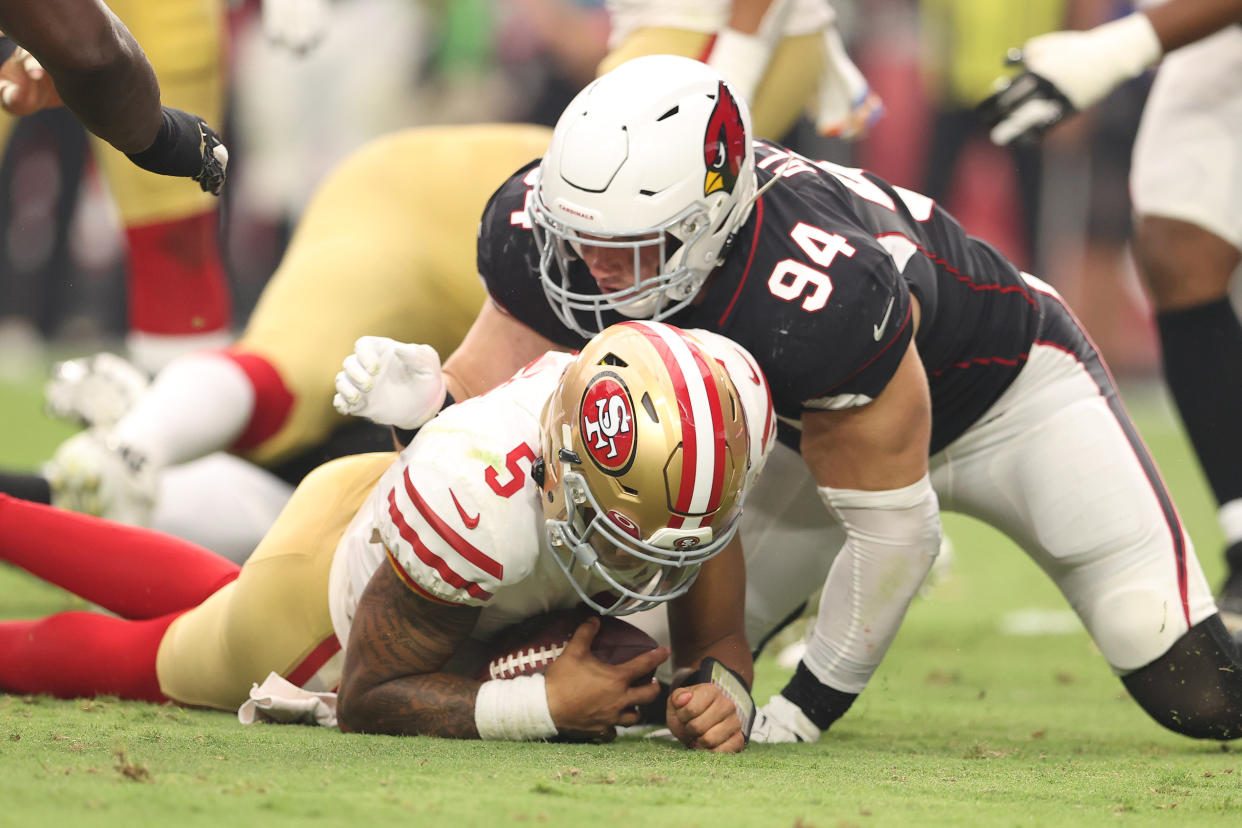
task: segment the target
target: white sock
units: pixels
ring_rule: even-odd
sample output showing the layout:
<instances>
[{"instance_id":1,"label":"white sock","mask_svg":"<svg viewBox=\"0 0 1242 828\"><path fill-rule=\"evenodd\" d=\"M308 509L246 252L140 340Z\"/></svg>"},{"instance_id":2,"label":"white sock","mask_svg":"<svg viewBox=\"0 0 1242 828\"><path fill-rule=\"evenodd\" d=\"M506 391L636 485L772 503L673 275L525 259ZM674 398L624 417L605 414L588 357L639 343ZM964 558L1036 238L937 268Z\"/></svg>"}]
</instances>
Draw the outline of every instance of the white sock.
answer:
<instances>
[{"instance_id":1,"label":"white sock","mask_svg":"<svg viewBox=\"0 0 1242 828\"><path fill-rule=\"evenodd\" d=\"M112 431L112 437L118 442L136 448L158 467L182 463L228 447L241 435L251 418L254 406L255 393L249 377L235 362L217 353L201 352L178 357L162 370L131 411L120 420Z\"/></svg>"}]
</instances>

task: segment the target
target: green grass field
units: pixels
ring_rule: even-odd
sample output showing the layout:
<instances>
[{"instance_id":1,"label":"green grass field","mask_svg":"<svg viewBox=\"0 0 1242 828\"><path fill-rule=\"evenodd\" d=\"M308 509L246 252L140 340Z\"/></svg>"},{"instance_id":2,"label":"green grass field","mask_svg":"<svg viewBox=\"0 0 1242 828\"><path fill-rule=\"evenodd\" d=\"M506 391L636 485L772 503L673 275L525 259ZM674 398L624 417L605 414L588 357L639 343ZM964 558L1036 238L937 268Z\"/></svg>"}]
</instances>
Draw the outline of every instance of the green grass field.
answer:
<instances>
[{"instance_id":1,"label":"green grass field","mask_svg":"<svg viewBox=\"0 0 1242 828\"><path fill-rule=\"evenodd\" d=\"M1037 635L1004 632L1024 617L1063 623L1065 603L1043 575L1008 540L975 523L949 516L945 523L957 549L952 574L916 603L884 665L853 709L817 745L753 746L740 756L722 757L687 752L669 744L634 739L603 746L477 743L348 735L306 727L242 726L230 715L106 700L70 702L0 695L0 825L212 825L486 825L784 826L997 825L1242 825L1242 758L1219 745L1181 738L1152 723L1128 697L1081 629ZM1221 574L1220 539L1205 486L1162 397L1137 387L1126 397L1181 507L1213 584ZM68 431L40 417L37 383L0 386L0 461L9 466L37 464ZM0 618L21 618L82 606L80 602L9 567L0 569ZM763 702L787 677L769 654L759 663L756 697Z\"/></svg>"}]
</instances>

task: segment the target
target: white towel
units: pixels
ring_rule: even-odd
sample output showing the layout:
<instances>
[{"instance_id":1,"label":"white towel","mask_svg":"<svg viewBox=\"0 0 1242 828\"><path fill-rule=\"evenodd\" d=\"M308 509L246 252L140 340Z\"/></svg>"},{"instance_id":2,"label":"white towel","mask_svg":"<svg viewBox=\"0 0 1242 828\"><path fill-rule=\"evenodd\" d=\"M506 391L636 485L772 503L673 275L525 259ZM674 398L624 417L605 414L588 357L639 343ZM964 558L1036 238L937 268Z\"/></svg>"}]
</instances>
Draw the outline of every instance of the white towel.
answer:
<instances>
[{"instance_id":1,"label":"white towel","mask_svg":"<svg viewBox=\"0 0 1242 828\"><path fill-rule=\"evenodd\" d=\"M300 724L337 727L336 706L338 694L327 692L311 692L298 687L272 671L262 684L253 684L249 694L250 698L238 709L238 719L243 724L251 724L257 721L286 724Z\"/></svg>"}]
</instances>

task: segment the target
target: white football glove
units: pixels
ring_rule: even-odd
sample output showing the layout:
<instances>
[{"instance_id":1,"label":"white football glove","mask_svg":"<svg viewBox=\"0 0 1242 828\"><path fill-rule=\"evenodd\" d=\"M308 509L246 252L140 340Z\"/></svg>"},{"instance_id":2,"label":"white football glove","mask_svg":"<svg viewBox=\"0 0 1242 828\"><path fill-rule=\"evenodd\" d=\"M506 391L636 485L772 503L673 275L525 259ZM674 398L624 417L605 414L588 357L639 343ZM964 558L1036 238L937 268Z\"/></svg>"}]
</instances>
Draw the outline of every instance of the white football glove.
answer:
<instances>
[{"instance_id":1,"label":"white football glove","mask_svg":"<svg viewBox=\"0 0 1242 828\"><path fill-rule=\"evenodd\" d=\"M1084 31L1063 31L1042 35L1027 41L1020 53L1012 53L1009 62L1023 65L1025 71L1010 81L1002 80L998 91L979 105L980 114L991 127L991 139L997 145L1036 140L1066 116L1091 107L1122 83L1140 74L1161 59L1163 48L1146 14L1134 13L1115 21Z\"/></svg>"},{"instance_id":2,"label":"white football glove","mask_svg":"<svg viewBox=\"0 0 1242 828\"><path fill-rule=\"evenodd\" d=\"M870 87L865 78L849 56L834 25L824 31L825 59L819 83L816 102L816 127L819 134L851 140L862 137L884 113L883 101Z\"/></svg>"},{"instance_id":3,"label":"white football glove","mask_svg":"<svg viewBox=\"0 0 1242 828\"><path fill-rule=\"evenodd\" d=\"M45 411L52 416L78 422L91 427L109 428L128 412L149 384L146 374L124 358L108 352L57 363L44 389Z\"/></svg>"},{"instance_id":4,"label":"white football glove","mask_svg":"<svg viewBox=\"0 0 1242 828\"><path fill-rule=\"evenodd\" d=\"M138 526L148 526L154 511L158 472L147 460L134 450L118 445L99 429L92 429L78 434L61 444L49 462L44 465L43 474L48 481L54 506Z\"/></svg>"},{"instance_id":5,"label":"white football glove","mask_svg":"<svg viewBox=\"0 0 1242 828\"><path fill-rule=\"evenodd\" d=\"M822 732L803 712L797 705L779 694L772 697L769 702L758 709L750 736L750 742L773 743L817 742Z\"/></svg>"},{"instance_id":6,"label":"white football glove","mask_svg":"<svg viewBox=\"0 0 1242 828\"><path fill-rule=\"evenodd\" d=\"M297 54L305 54L322 40L327 30L329 11L329 0L262 0L262 21L264 33L269 41L282 46Z\"/></svg>"},{"instance_id":7,"label":"white football glove","mask_svg":"<svg viewBox=\"0 0 1242 828\"><path fill-rule=\"evenodd\" d=\"M438 354L435 349L427 345L402 343L385 337L364 336L355 341L355 352L344 360L342 370L336 375L333 405L339 413L367 418L381 425L389 425L404 429L416 429L434 417L444 404L447 391Z\"/></svg>"}]
</instances>

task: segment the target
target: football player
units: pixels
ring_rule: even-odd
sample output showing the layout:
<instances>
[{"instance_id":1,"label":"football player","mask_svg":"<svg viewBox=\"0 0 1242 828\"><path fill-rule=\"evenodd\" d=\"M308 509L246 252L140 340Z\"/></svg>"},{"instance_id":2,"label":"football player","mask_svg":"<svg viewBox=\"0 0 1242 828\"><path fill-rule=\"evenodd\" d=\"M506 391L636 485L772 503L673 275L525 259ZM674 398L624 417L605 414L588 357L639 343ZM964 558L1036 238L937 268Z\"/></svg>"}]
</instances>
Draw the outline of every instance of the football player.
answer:
<instances>
[{"instance_id":1,"label":"football player","mask_svg":"<svg viewBox=\"0 0 1242 828\"><path fill-rule=\"evenodd\" d=\"M0 624L0 689L72 698L100 694L233 710L271 670L312 691L340 687L338 716L344 730L486 739L609 738L615 725L635 723L635 705L651 702L659 690L653 682L630 686L669 655L664 647L612 667L587 652L597 622L587 621L546 674L484 683L472 679L472 652L503 628L537 614L584 603L607 615L667 605L673 624L674 657L684 683L668 700L668 725L687 746L724 752L741 750L749 730L751 662L742 627L743 566L736 536L745 491L772 445L771 400L766 384L753 382L754 360L725 338L635 320L593 338L578 355L547 353L490 393L445 410L402 451L354 455L325 465L307 477L253 556L241 567L172 537L0 496L0 557L120 615L74 612Z\"/></svg>"},{"instance_id":2,"label":"football player","mask_svg":"<svg viewBox=\"0 0 1242 828\"><path fill-rule=\"evenodd\" d=\"M194 348L225 345L232 337L229 293L218 247L218 208L210 193L218 193L224 181L227 152L207 123L219 123L223 116L223 8L219 0L112 0L116 15L101 0L59 0L37 3L8 0L0 5L0 27L28 52L5 64L6 84L0 95L6 109L19 114L64 100L97 138L93 152L118 207L128 243L129 347L131 356L143 369L153 373L173 356ZM0 146L7 139L13 120L0 117ZM166 175L193 177L206 193ZM161 99L198 115L159 105Z\"/></svg>"},{"instance_id":3,"label":"football player","mask_svg":"<svg viewBox=\"0 0 1242 828\"><path fill-rule=\"evenodd\" d=\"M812 574L828 569L812 638L792 680L765 707L756 734L769 741L814 740L848 709L875 671L939 548L941 507L973 515L1013 537L1056 583L1132 696L1160 724L1188 736L1225 739L1242 736L1242 661L1222 624L1189 537L1097 351L1055 291L974 238L931 200L859 170L804 158L776 144L753 141L747 107L720 75L699 61L655 55L624 64L591 84L564 110L545 158L518 170L493 197L481 221L478 264L491 297L460 348L445 363L443 380L450 398L461 400L503 381L506 370L552 346L576 347L596 330L626 317L662 320L725 334L751 352L770 382L785 445L799 452L806 467L778 482L793 489L788 504L823 500L823 520L789 511L812 526L812 541L750 548L747 612L751 643L805 599ZM426 388L441 378L424 377L409 399L435 406ZM367 398L342 397L343 407L366 414Z\"/></svg>"},{"instance_id":4,"label":"football player","mask_svg":"<svg viewBox=\"0 0 1242 828\"><path fill-rule=\"evenodd\" d=\"M279 266L264 291L239 341L227 349L192 353L170 363L113 427L79 433L60 447L46 469L47 481L2 478L4 490L54 504L135 524L167 529L239 561L248 555L300 478L320 463L342 454L392 448L389 430L338 415L332 408L333 377L358 337L370 335L431 343L440 353L450 353L461 340L486 296L473 266L477 221L489 196L512 169L544 153L550 132L544 127L499 124L409 129L371 141L344 161L317 189ZM91 392L132 397L136 383L114 359L88 362L86 377L62 377L52 385L49 401L62 415L83 414ZM206 462L188 463L227 448L256 469L219 455Z\"/></svg>"},{"instance_id":5,"label":"football player","mask_svg":"<svg viewBox=\"0 0 1242 828\"><path fill-rule=\"evenodd\" d=\"M1133 152L1130 189L1137 217L1134 244L1136 260L1155 307L1166 381L1218 504L1218 518L1225 536L1228 576L1217 599L1231 626L1242 626L1242 437L1236 425L1242 421L1242 326L1229 300L1229 286L1242 254L1242 24L1242 0L1170 0L1087 32L1055 32L1032 39L1021 49L1023 72L981 106L985 116L995 122L994 141L1034 140L1068 114L1090 107L1122 82L1155 64L1166 52L1147 101Z\"/></svg>"},{"instance_id":6,"label":"football player","mask_svg":"<svg viewBox=\"0 0 1242 828\"><path fill-rule=\"evenodd\" d=\"M808 107L821 134L849 139L860 137L883 113L882 103L848 55L836 27L836 12L826 0L681 0L607 0L611 18L610 51L598 68L602 74L635 57L657 54L672 54L702 59L730 80L736 94L750 104L759 135L785 136Z\"/></svg>"}]
</instances>

